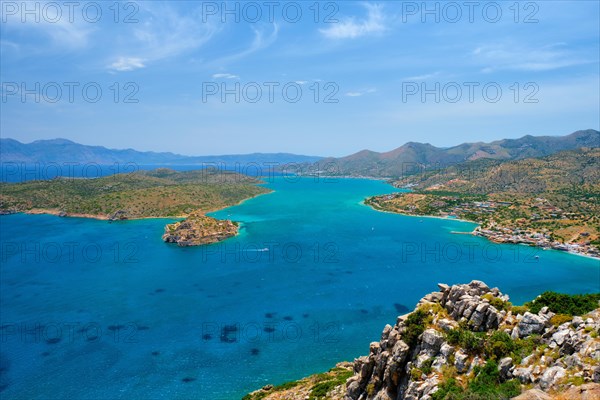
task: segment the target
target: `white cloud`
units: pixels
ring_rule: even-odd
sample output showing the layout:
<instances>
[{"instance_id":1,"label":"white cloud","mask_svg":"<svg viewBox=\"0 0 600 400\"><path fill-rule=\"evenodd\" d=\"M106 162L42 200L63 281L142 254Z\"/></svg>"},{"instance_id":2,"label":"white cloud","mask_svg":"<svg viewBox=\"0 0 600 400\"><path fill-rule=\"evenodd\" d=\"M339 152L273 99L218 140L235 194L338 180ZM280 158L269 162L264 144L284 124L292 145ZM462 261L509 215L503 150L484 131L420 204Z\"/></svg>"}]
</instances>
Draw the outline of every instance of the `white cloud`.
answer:
<instances>
[{"instance_id":1,"label":"white cloud","mask_svg":"<svg viewBox=\"0 0 600 400\"><path fill-rule=\"evenodd\" d=\"M436 77L440 75L440 71L432 73L408 77L404 78L405 81L422 81L430 79Z\"/></svg>"},{"instance_id":2,"label":"white cloud","mask_svg":"<svg viewBox=\"0 0 600 400\"><path fill-rule=\"evenodd\" d=\"M145 68L144 60L134 57L119 57L118 60L109 65L108 69L121 72L122 71L131 71L136 69Z\"/></svg>"},{"instance_id":3,"label":"white cloud","mask_svg":"<svg viewBox=\"0 0 600 400\"><path fill-rule=\"evenodd\" d=\"M129 57L113 56L108 65L108 70L119 71L128 71L144 67L155 62L176 57L199 48L211 39L219 27L209 22L203 23L201 16L195 14L200 11L184 13L179 12L169 4L150 2L140 3L139 23L132 27L132 31L127 31L126 35L120 38L122 45L115 50L121 54L126 53Z\"/></svg>"},{"instance_id":4,"label":"white cloud","mask_svg":"<svg viewBox=\"0 0 600 400\"><path fill-rule=\"evenodd\" d=\"M484 73L490 73L499 70L540 71L545 71L558 69L593 62L593 60L582 57L568 50L565 43L554 43L554 44L538 47L528 47L503 44L477 47L472 53L476 60L486 65L480 71Z\"/></svg>"},{"instance_id":5,"label":"white cloud","mask_svg":"<svg viewBox=\"0 0 600 400\"><path fill-rule=\"evenodd\" d=\"M212 75L212 77L215 79L239 79L239 76L237 75L226 73L217 73Z\"/></svg>"},{"instance_id":6,"label":"white cloud","mask_svg":"<svg viewBox=\"0 0 600 400\"><path fill-rule=\"evenodd\" d=\"M355 17L351 17L337 23L332 23L332 26L328 28L318 30L326 37L332 39L350 39L375 34L381 34L386 30L384 16L382 12L383 6L376 4L365 4L367 11L367 18L362 20L357 21Z\"/></svg>"},{"instance_id":7,"label":"white cloud","mask_svg":"<svg viewBox=\"0 0 600 400\"><path fill-rule=\"evenodd\" d=\"M300 85L304 85L308 83L308 81L303 80L299 80L294 82Z\"/></svg>"},{"instance_id":8,"label":"white cloud","mask_svg":"<svg viewBox=\"0 0 600 400\"><path fill-rule=\"evenodd\" d=\"M366 94L372 93L376 92L376 89L371 88L369 89L364 90L360 91L356 91L348 92L345 94L347 97L360 97Z\"/></svg>"},{"instance_id":9,"label":"white cloud","mask_svg":"<svg viewBox=\"0 0 600 400\"><path fill-rule=\"evenodd\" d=\"M253 40L249 47L237 53L226 56L216 60L211 64L216 64L220 65L229 63L230 62L238 60L267 47L274 43L277 39L279 30L279 26L275 23L272 24L273 30L267 37L265 34L264 29L260 29L250 26L254 34Z\"/></svg>"},{"instance_id":10,"label":"white cloud","mask_svg":"<svg viewBox=\"0 0 600 400\"><path fill-rule=\"evenodd\" d=\"M24 18L22 12L18 12L13 14L9 13L3 14L3 29L38 34L51 40L50 43L38 39L34 47L36 51L46 51L50 50L54 51L58 49L62 51L85 48L89 43L89 37L96 29L95 24L88 23L81 18L75 18L71 21L65 15L61 18L54 19L54 15L36 19L32 17ZM21 7L26 7L25 3L21 3ZM35 9L32 4L31 9Z\"/></svg>"}]
</instances>

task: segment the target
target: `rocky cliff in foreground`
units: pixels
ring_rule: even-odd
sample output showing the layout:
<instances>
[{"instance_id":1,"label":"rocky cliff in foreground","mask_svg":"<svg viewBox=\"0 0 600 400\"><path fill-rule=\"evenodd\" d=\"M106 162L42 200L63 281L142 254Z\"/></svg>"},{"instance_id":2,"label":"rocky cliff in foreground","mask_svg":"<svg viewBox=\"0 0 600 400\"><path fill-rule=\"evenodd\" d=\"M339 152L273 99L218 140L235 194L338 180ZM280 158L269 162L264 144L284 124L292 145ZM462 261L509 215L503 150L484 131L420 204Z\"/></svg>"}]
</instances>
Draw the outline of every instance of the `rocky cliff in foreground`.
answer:
<instances>
[{"instance_id":1,"label":"rocky cliff in foreground","mask_svg":"<svg viewBox=\"0 0 600 400\"><path fill-rule=\"evenodd\" d=\"M248 395L245 399L277 399L398 400L519 399L600 399L600 308L594 299L596 309L579 316L556 314L547 307L531 307L536 313L528 311L528 307L515 307L508 302L509 298L496 288L491 289L479 280L467 284L450 286L439 284L440 291L425 295L412 313L398 317L394 326L386 325L379 342L371 342L369 355L354 360L352 368L353 374L343 384L339 378L328 378L326 388L318 378L321 374L277 387L269 386ZM327 374L335 374L341 370L339 365Z\"/></svg>"}]
</instances>

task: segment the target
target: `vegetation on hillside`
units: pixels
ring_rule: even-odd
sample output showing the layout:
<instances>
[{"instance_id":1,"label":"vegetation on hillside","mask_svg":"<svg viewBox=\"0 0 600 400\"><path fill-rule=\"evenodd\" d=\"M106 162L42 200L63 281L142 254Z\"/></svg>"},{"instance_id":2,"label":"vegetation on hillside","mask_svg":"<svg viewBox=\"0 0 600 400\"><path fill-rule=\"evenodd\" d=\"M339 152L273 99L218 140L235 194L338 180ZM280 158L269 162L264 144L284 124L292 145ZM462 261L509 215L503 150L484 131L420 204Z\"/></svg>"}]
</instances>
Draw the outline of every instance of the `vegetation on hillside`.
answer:
<instances>
[{"instance_id":1,"label":"vegetation on hillside","mask_svg":"<svg viewBox=\"0 0 600 400\"><path fill-rule=\"evenodd\" d=\"M157 170L115 175L92 179L57 178L50 180L0 184L0 210L24 211L47 210L69 214L85 214L95 216L106 216L123 210L126 218L183 216L198 210L203 213L236 204L243 200L270 191L265 188L255 185L260 182L253 178L235 173L200 170L179 172L163 168Z\"/></svg>"},{"instance_id":2,"label":"vegetation on hillside","mask_svg":"<svg viewBox=\"0 0 600 400\"><path fill-rule=\"evenodd\" d=\"M600 254L600 148L584 149L562 152L547 157L515 161L479 160L447 168L440 171L430 171L402 178L394 182L395 186L412 188L411 193L398 193L368 198L365 203L376 209L413 215L428 215L461 218L481 224L480 234L498 242L524 243L575 251L592 255ZM577 245L571 248L563 248L555 243Z\"/></svg>"}]
</instances>

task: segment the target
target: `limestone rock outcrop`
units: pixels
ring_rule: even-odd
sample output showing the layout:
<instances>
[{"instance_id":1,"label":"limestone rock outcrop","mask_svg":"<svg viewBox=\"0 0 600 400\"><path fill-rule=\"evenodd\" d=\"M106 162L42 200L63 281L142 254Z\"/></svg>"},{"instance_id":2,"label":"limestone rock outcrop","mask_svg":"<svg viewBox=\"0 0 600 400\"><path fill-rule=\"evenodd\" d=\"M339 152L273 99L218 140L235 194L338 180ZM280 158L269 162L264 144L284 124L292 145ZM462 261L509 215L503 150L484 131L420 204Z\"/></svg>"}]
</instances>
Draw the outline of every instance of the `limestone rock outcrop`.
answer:
<instances>
[{"instance_id":1,"label":"limestone rock outcrop","mask_svg":"<svg viewBox=\"0 0 600 400\"><path fill-rule=\"evenodd\" d=\"M455 343L449 343L446 333L459 327L479 335L503 332L514 340L536 339L539 343L531 355L515 361L507 355L496 361L500 378L505 381L514 379L523 384L533 385L536 389L529 394L533 396L536 390L543 394L557 390L578 392L573 382L586 383L585 393L596 393L600 386L600 307L584 318L576 317L571 321L555 327L550 321L554 315L546 307L536 314L526 312L522 315L514 315L507 306L509 297L479 281L471 283L451 286L439 284L440 291L426 295L417 305L417 309L425 313L427 319L421 332L414 338L415 326L408 315L400 316L394 326L387 325L384 329L380 341L371 343L369 355L354 360L354 374L346 383L347 388L344 400L430 400L439 387L442 377L442 369L451 367L458 380L474 375L475 367L482 367L486 362L485 351L463 348Z\"/></svg>"}]
</instances>

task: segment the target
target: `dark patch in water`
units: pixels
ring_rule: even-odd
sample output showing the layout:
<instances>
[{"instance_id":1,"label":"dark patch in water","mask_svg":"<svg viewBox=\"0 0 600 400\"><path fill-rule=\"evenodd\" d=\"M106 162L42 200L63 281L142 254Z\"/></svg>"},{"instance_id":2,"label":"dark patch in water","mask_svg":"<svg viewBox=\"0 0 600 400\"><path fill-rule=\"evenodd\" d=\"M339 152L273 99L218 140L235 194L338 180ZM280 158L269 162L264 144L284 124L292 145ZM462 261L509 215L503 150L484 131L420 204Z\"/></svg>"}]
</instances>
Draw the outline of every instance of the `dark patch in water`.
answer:
<instances>
[{"instance_id":1,"label":"dark patch in water","mask_svg":"<svg viewBox=\"0 0 600 400\"><path fill-rule=\"evenodd\" d=\"M160 355L160 352L158 351L154 351L150 354L152 354L152 356L156 356Z\"/></svg>"},{"instance_id":2,"label":"dark patch in water","mask_svg":"<svg viewBox=\"0 0 600 400\"><path fill-rule=\"evenodd\" d=\"M353 274L353 271L345 271L346 274Z\"/></svg>"},{"instance_id":3,"label":"dark patch in water","mask_svg":"<svg viewBox=\"0 0 600 400\"><path fill-rule=\"evenodd\" d=\"M213 294L206 296L209 298L216 298L217 296Z\"/></svg>"},{"instance_id":4,"label":"dark patch in water","mask_svg":"<svg viewBox=\"0 0 600 400\"><path fill-rule=\"evenodd\" d=\"M251 351L251 355L255 356L259 355L260 351L258 348L252 348Z\"/></svg>"},{"instance_id":5,"label":"dark patch in water","mask_svg":"<svg viewBox=\"0 0 600 400\"><path fill-rule=\"evenodd\" d=\"M165 292L165 289L161 288L157 288L159 289L155 289L155 293L161 293Z\"/></svg>"},{"instance_id":6,"label":"dark patch in water","mask_svg":"<svg viewBox=\"0 0 600 400\"><path fill-rule=\"evenodd\" d=\"M139 326L136 328L140 331L147 330L151 329L147 326L141 325L143 326Z\"/></svg>"},{"instance_id":7,"label":"dark patch in water","mask_svg":"<svg viewBox=\"0 0 600 400\"><path fill-rule=\"evenodd\" d=\"M109 325L107 329L111 331L114 331L119 330L125 327L122 325Z\"/></svg>"},{"instance_id":8,"label":"dark patch in water","mask_svg":"<svg viewBox=\"0 0 600 400\"><path fill-rule=\"evenodd\" d=\"M368 314L369 312L368 310L364 309L360 309L359 311L363 314Z\"/></svg>"},{"instance_id":9,"label":"dark patch in water","mask_svg":"<svg viewBox=\"0 0 600 400\"><path fill-rule=\"evenodd\" d=\"M50 338L46 340L46 343L49 344L55 344L60 342L62 340L59 338Z\"/></svg>"},{"instance_id":10,"label":"dark patch in water","mask_svg":"<svg viewBox=\"0 0 600 400\"><path fill-rule=\"evenodd\" d=\"M204 334L203 336L202 334L202 339L206 341L210 340L212 339L212 335L210 334Z\"/></svg>"},{"instance_id":11,"label":"dark patch in water","mask_svg":"<svg viewBox=\"0 0 600 400\"><path fill-rule=\"evenodd\" d=\"M275 332L275 328L273 327L268 326L263 329L265 333L271 333Z\"/></svg>"},{"instance_id":12,"label":"dark patch in water","mask_svg":"<svg viewBox=\"0 0 600 400\"><path fill-rule=\"evenodd\" d=\"M275 312L271 312L269 313L265 313L265 318L275 318L273 317L277 314Z\"/></svg>"},{"instance_id":13,"label":"dark patch in water","mask_svg":"<svg viewBox=\"0 0 600 400\"><path fill-rule=\"evenodd\" d=\"M7 384L2 384L4 385L0 385L0 392L4 391L9 385Z\"/></svg>"},{"instance_id":14,"label":"dark patch in water","mask_svg":"<svg viewBox=\"0 0 600 400\"><path fill-rule=\"evenodd\" d=\"M41 353L42 358L43 357L46 357L50 355L51 353L47 351L45 351ZM0 368L0 372L1 371L5 370L5 368Z\"/></svg>"},{"instance_id":15,"label":"dark patch in water","mask_svg":"<svg viewBox=\"0 0 600 400\"><path fill-rule=\"evenodd\" d=\"M236 332L238 331L238 327L235 325L225 325L221 330L221 334L220 338L221 342L229 343L233 343L237 342Z\"/></svg>"},{"instance_id":16,"label":"dark patch in water","mask_svg":"<svg viewBox=\"0 0 600 400\"><path fill-rule=\"evenodd\" d=\"M291 316L285 316L283 319L287 321L292 321L293 319L293 317Z\"/></svg>"},{"instance_id":17,"label":"dark patch in water","mask_svg":"<svg viewBox=\"0 0 600 400\"><path fill-rule=\"evenodd\" d=\"M403 305L398 303L394 303L394 306L397 312L403 314L407 313L410 311L409 308Z\"/></svg>"},{"instance_id":18,"label":"dark patch in water","mask_svg":"<svg viewBox=\"0 0 600 400\"><path fill-rule=\"evenodd\" d=\"M308 313L304 313L302 316L304 317L302 318L308 318L309 316L309 314Z\"/></svg>"},{"instance_id":19,"label":"dark patch in water","mask_svg":"<svg viewBox=\"0 0 600 400\"><path fill-rule=\"evenodd\" d=\"M90 336L85 339L89 342L96 341L99 337L95 335L91 336Z\"/></svg>"},{"instance_id":20,"label":"dark patch in water","mask_svg":"<svg viewBox=\"0 0 600 400\"><path fill-rule=\"evenodd\" d=\"M181 380L183 381L181 382L188 383L192 382L196 380L196 378L190 377L186 377Z\"/></svg>"}]
</instances>

